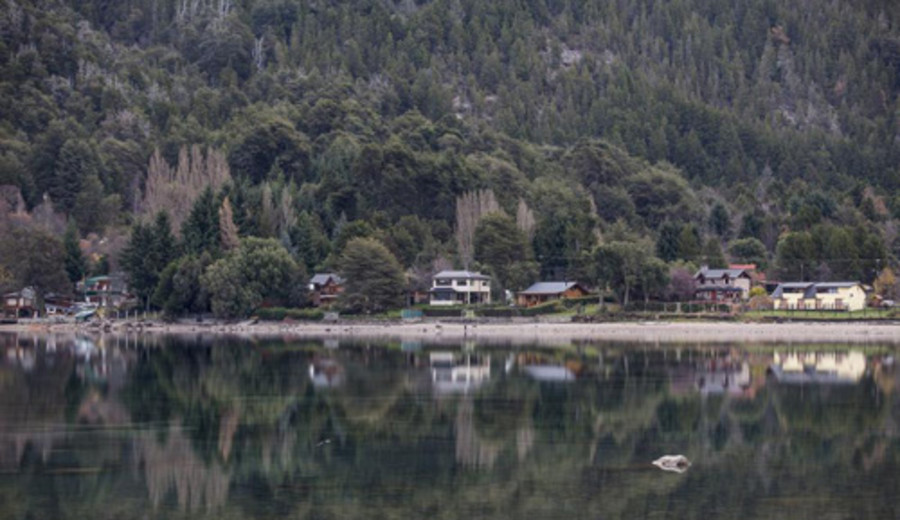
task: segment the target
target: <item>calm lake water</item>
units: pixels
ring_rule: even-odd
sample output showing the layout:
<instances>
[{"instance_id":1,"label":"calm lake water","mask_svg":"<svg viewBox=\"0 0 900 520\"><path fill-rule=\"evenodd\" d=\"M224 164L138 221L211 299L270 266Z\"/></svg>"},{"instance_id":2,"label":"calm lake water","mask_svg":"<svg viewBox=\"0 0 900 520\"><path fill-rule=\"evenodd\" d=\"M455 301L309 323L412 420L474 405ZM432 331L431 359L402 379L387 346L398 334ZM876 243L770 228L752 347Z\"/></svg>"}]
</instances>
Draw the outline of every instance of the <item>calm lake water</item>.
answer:
<instances>
[{"instance_id":1,"label":"calm lake water","mask_svg":"<svg viewBox=\"0 0 900 520\"><path fill-rule=\"evenodd\" d=\"M789 518L794 519L897 518L900 505L900 376L889 347L832 345L698 346L663 347L649 344L581 344L558 349L466 345L258 340L231 338L0 336L0 519L308 518L337 519L499 518L596 519L619 518ZM662 471L650 463L666 454L684 454L693 464L683 473Z\"/></svg>"}]
</instances>

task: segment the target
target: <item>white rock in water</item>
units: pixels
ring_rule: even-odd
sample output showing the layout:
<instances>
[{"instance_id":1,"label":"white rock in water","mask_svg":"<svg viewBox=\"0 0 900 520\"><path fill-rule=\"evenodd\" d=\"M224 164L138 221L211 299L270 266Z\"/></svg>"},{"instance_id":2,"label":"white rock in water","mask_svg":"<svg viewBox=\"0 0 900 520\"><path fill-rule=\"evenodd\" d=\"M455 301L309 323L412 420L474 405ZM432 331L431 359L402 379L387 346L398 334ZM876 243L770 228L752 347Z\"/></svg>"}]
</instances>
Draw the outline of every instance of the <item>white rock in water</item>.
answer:
<instances>
[{"instance_id":1,"label":"white rock in water","mask_svg":"<svg viewBox=\"0 0 900 520\"><path fill-rule=\"evenodd\" d=\"M665 455L652 462L652 464L665 471L671 471L679 473L686 471L691 464L689 460L684 455Z\"/></svg>"}]
</instances>

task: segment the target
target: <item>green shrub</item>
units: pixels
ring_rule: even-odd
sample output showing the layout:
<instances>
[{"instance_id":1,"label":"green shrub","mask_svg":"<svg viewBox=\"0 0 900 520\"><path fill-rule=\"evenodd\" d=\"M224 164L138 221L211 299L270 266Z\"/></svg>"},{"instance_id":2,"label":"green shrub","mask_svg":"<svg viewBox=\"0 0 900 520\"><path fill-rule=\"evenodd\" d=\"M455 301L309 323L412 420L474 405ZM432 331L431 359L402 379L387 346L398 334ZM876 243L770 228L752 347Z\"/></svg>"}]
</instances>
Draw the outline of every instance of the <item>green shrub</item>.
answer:
<instances>
[{"instance_id":1,"label":"green shrub","mask_svg":"<svg viewBox=\"0 0 900 520\"><path fill-rule=\"evenodd\" d=\"M513 307L484 307L476 310L477 315L483 317L503 318L504 317L525 317L564 312L565 308L561 301L552 301L537 306L525 308Z\"/></svg>"},{"instance_id":2,"label":"green shrub","mask_svg":"<svg viewBox=\"0 0 900 520\"><path fill-rule=\"evenodd\" d=\"M577 298L571 298L560 300L560 303L567 308L574 308L583 305L597 304L599 301L599 295L591 295ZM604 299L606 303L613 303L614 299L611 297L605 297Z\"/></svg>"}]
</instances>

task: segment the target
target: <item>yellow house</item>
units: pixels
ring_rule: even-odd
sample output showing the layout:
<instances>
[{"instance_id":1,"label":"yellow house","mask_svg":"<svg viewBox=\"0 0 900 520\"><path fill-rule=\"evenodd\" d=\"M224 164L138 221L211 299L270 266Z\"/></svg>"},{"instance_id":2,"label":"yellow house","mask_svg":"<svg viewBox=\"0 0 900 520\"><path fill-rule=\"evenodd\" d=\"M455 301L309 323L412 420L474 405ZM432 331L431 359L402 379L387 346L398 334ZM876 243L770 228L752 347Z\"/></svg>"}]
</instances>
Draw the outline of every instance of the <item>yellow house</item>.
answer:
<instances>
[{"instance_id":1,"label":"yellow house","mask_svg":"<svg viewBox=\"0 0 900 520\"><path fill-rule=\"evenodd\" d=\"M775 309L786 310L840 310L855 311L864 309L866 304L866 292L861 283L857 282L794 282L780 284L772 294Z\"/></svg>"}]
</instances>

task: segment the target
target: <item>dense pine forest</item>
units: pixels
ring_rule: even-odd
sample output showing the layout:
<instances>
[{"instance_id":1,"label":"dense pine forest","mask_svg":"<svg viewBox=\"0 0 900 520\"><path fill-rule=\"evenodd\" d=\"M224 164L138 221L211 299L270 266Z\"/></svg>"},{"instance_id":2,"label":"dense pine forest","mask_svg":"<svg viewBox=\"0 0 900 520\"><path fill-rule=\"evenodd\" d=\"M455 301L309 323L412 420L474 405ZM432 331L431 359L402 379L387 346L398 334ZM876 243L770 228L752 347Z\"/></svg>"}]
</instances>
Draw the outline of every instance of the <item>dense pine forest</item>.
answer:
<instances>
[{"instance_id":1,"label":"dense pine forest","mask_svg":"<svg viewBox=\"0 0 900 520\"><path fill-rule=\"evenodd\" d=\"M893 297L892 267L900 253L900 9L892 0L830 1L635 0L624 2L545 0L356 0L0 0L0 287L33 286L39 292L70 292L87 275L124 271L142 304L174 314L211 310L222 316L246 315L262 302L301 307L305 280L315 270L377 273L390 284L372 289L381 296L346 302L361 311L401 305L396 280L421 289L439 267L468 267L492 274L498 291L520 289L539 279L580 279L615 290L619 298L683 298L685 275L701 264L756 263L773 279L860 280Z\"/></svg>"}]
</instances>

